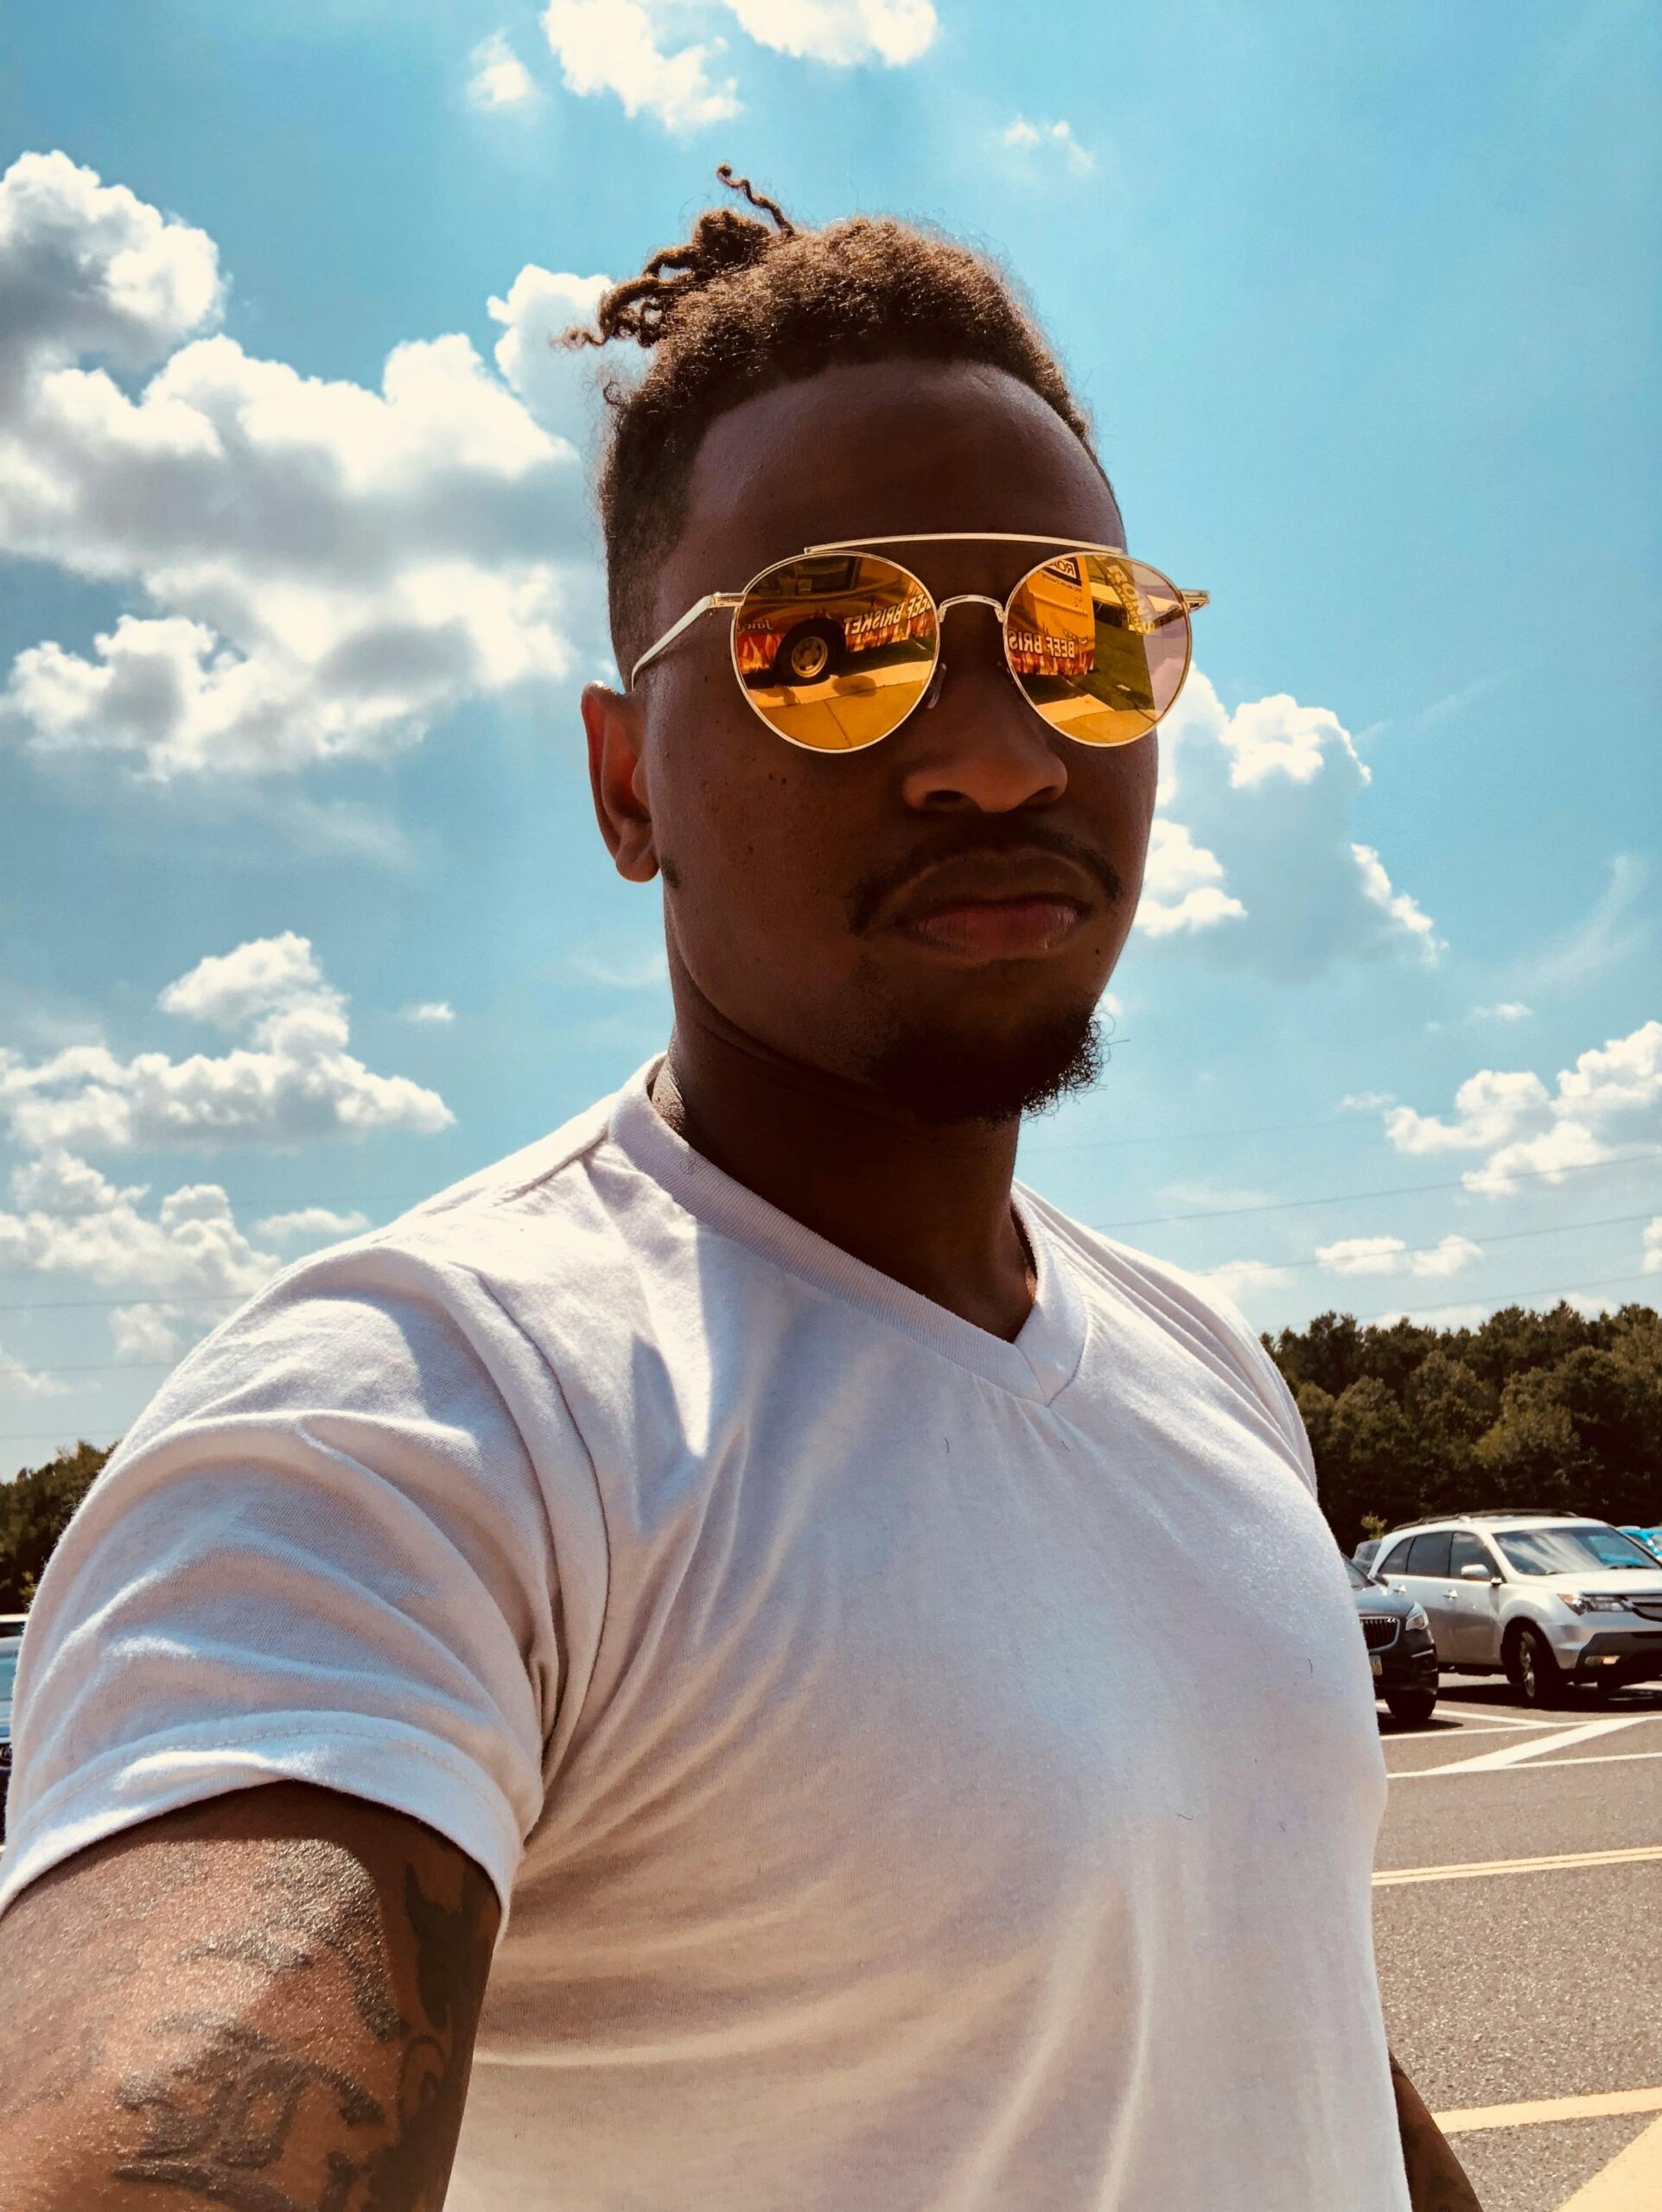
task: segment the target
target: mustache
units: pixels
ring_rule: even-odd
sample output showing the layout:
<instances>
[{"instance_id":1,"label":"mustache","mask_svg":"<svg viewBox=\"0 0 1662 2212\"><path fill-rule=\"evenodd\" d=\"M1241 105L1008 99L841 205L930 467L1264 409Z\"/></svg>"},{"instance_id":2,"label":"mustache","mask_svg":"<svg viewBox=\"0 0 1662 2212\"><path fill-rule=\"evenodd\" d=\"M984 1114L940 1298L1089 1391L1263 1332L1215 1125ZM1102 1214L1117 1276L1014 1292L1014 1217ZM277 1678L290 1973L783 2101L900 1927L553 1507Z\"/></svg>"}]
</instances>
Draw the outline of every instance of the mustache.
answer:
<instances>
[{"instance_id":1,"label":"mustache","mask_svg":"<svg viewBox=\"0 0 1662 2212\"><path fill-rule=\"evenodd\" d=\"M990 816L971 823L946 824L921 838L903 857L864 876L850 893L845 905L850 925L857 934L869 927L886 901L931 868L946 861L972 858L1026 856L1039 853L1063 859L1083 869L1099 885L1111 906L1118 905L1124 896L1121 876L1104 853L1068 832L1020 817Z\"/></svg>"}]
</instances>

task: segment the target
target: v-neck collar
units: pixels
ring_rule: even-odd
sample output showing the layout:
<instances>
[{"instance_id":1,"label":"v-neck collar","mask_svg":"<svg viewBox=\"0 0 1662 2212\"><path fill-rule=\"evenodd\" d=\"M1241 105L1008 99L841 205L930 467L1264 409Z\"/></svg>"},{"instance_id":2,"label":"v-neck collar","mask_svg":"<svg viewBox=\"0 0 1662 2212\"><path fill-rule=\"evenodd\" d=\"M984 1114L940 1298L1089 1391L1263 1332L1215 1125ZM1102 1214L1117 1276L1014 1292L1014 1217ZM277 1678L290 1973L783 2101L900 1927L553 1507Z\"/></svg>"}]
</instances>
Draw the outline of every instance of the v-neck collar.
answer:
<instances>
[{"instance_id":1,"label":"v-neck collar","mask_svg":"<svg viewBox=\"0 0 1662 2212\"><path fill-rule=\"evenodd\" d=\"M1071 1380L1082 1357L1087 1325L1084 1303L1067 1256L1022 1185L1013 1186L1012 1202L1032 1253L1038 1279L1034 1304L1013 1343L988 1332L844 1251L726 1174L673 1131L652 1103L649 1089L661 1063L661 1055L644 1065L614 1096L608 1118L608 1136L638 1170L653 1179L681 1207L713 1230L742 1244L829 1295L874 1314L986 1381L1024 1398L1048 1404Z\"/></svg>"}]
</instances>

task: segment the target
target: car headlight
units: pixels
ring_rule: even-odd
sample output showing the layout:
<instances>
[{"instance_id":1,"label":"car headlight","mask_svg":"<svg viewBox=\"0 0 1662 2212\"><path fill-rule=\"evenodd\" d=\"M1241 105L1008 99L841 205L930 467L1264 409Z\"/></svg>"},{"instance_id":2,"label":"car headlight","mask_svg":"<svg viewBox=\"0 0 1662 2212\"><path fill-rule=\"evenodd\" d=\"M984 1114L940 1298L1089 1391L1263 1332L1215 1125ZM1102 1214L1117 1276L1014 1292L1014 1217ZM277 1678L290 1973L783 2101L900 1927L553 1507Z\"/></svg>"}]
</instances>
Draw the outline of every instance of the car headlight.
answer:
<instances>
[{"instance_id":1,"label":"car headlight","mask_svg":"<svg viewBox=\"0 0 1662 2212\"><path fill-rule=\"evenodd\" d=\"M1559 1592L1558 1595L1562 1602L1577 1615L1591 1611L1621 1611L1627 1609L1627 1599L1616 1593L1573 1592Z\"/></svg>"},{"instance_id":2,"label":"car headlight","mask_svg":"<svg viewBox=\"0 0 1662 2212\"><path fill-rule=\"evenodd\" d=\"M1417 1603L1410 1607L1406 1618L1406 1627L1410 1630L1423 1630L1429 1628L1429 1616L1423 1606Z\"/></svg>"}]
</instances>

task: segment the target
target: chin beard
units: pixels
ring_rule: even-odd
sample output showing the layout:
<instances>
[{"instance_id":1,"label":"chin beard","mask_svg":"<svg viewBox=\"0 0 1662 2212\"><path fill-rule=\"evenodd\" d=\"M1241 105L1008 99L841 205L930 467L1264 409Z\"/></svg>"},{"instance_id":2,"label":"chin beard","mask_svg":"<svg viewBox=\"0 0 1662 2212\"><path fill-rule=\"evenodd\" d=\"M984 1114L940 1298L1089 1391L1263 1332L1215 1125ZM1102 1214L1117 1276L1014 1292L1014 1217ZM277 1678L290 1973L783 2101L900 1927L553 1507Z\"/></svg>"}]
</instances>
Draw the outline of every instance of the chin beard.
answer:
<instances>
[{"instance_id":1,"label":"chin beard","mask_svg":"<svg viewBox=\"0 0 1662 2212\"><path fill-rule=\"evenodd\" d=\"M1090 1008L1056 1014L1044 1027L994 1040L922 1026L892 1034L874 1054L864 1077L883 1096L929 1126L974 1123L1002 1124L1051 1109L1067 1097L1089 1090L1102 1072L1103 1046L1099 1026Z\"/></svg>"}]
</instances>

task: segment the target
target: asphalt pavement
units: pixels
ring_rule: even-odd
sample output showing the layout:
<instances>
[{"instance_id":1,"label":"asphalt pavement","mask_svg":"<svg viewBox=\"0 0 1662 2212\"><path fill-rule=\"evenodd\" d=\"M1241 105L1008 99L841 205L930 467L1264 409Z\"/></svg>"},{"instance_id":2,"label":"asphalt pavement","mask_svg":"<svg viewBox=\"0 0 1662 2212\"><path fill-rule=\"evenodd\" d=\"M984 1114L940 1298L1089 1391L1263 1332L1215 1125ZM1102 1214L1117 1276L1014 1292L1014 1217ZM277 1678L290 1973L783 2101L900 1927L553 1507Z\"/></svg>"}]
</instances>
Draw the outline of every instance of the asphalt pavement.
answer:
<instances>
[{"instance_id":1,"label":"asphalt pavement","mask_svg":"<svg viewBox=\"0 0 1662 2212\"><path fill-rule=\"evenodd\" d=\"M1662 2206L1662 2004L1658 2003L1658 1931L1662 1929L1662 1685L1645 1685L1544 1715L1520 1707L1504 1683L1445 1675L1436 1716L1424 1727L1399 1727L1380 1711L1391 1793L1377 1859L1375 1923L1380 1976L1392 2049L1452 2135L1487 2212L1655 2212Z\"/></svg>"}]
</instances>

